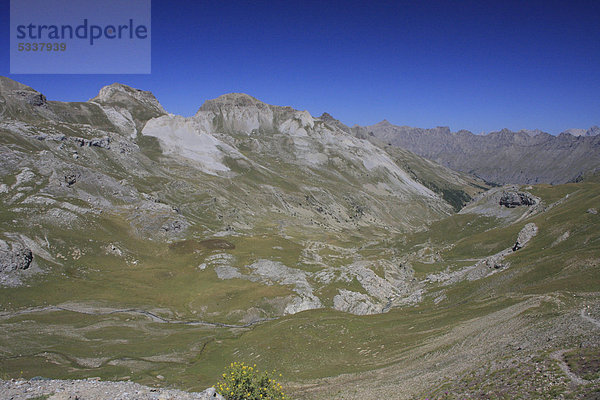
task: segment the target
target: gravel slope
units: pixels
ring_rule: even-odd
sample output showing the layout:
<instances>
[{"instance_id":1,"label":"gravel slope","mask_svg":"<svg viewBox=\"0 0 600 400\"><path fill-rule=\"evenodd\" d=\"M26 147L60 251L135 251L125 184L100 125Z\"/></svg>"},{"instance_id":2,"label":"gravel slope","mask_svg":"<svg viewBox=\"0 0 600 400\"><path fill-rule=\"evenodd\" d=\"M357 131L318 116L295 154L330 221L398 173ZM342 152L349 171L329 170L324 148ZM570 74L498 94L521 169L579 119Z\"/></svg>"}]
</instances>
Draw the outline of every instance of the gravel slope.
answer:
<instances>
[{"instance_id":1,"label":"gravel slope","mask_svg":"<svg viewBox=\"0 0 600 400\"><path fill-rule=\"evenodd\" d=\"M127 381L118 382L102 381L92 378L87 380L53 380L33 379L28 381L22 380L0 380L0 399L8 400L27 399L70 400L198 400L223 399L223 397L216 393L214 388L210 388L202 392L186 392L175 390L149 387Z\"/></svg>"}]
</instances>

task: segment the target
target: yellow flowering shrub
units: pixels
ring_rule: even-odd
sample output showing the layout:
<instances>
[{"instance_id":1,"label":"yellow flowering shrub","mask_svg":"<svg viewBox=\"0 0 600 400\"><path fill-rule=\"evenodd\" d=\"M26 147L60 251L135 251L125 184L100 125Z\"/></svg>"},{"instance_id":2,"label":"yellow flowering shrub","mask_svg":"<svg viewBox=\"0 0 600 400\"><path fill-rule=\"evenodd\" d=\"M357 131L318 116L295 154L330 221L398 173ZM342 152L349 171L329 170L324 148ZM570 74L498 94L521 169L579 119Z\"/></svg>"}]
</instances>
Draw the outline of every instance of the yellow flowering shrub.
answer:
<instances>
[{"instance_id":1,"label":"yellow flowering shrub","mask_svg":"<svg viewBox=\"0 0 600 400\"><path fill-rule=\"evenodd\" d=\"M284 393L280 384L273 379L275 372L271 374L267 372L260 372L256 369L256 365L251 366L238 362L232 362L225 370L221 378L215 386L217 392L224 396L228 400L261 400L265 399L272 400L285 400L289 398Z\"/></svg>"}]
</instances>

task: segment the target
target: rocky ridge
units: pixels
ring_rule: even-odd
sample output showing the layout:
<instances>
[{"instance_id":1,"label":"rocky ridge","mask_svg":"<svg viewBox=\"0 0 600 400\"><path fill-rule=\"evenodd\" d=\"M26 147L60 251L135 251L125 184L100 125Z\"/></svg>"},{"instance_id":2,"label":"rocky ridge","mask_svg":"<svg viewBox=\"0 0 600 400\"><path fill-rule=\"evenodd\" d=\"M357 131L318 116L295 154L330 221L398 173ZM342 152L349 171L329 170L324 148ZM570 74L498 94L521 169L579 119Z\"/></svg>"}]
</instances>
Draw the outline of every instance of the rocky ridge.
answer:
<instances>
[{"instance_id":1,"label":"rocky ridge","mask_svg":"<svg viewBox=\"0 0 600 400\"><path fill-rule=\"evenodd\" d=\"M482 135L477 135L465 130L453 132L447 127L439 127L428 129L394 125L385 120L374 125L364 127L354 126L351 130L358 137L367 139L372 137L395 146L403 148L455 170L473 174L487 181L499 184L525 184L546 183L555 184L569 182L577 179L588 171L600 168L600 139L598 127L593 127L583 133L578 131L568 131L555 136L539 131L525 131L514 132L507 129Z\"/></svg>"}]
</instances>

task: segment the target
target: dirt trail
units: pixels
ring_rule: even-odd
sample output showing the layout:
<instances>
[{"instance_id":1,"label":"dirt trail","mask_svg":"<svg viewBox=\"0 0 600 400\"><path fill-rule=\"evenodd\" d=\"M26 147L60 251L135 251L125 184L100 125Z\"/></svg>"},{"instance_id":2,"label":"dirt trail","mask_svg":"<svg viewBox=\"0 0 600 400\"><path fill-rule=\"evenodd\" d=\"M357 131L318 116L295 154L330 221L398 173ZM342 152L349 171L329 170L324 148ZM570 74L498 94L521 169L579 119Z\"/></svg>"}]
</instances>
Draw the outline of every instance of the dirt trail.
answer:
<instances>
[{"instance_id":1,"label":"dirt trail","mask_svg":"<svg viewBox=\"0 0 600 400\"><path fill-rule=\"evenodd\" d=\"M584 385L590 383L590 381L581 378L572 372L571 370L564 360L563 355L572 349L566 349L553 352L550 356L553 359L557 362L560 368L569 378L573 382L579 385ZM597 320L586 314L586 308L584 307L580 312L580 316L585 320L600 328L600 321Z\"/></svg>"},{"instance_id":2,"label":"dirt trail","mask_svg":"<svg viewBox=\"0 0 600 400\"><path fill-rule=\"evenodd\" d=\"M553 353L549 356L554 360L557 361L558 365L563 372L568 376L571 381L579 385L584 385L590 382L579 377L571 371L569 367L566 363L563 358L563 354L570 350L570 349L565 350L560 350Z\"/></svg>"},{"instance_id":3,"label":"dirt trail","mask_svg":"<svg viewBox=\"0 0 600 400\"><path fill-rule=\"evenodd\" d=\"M560 368L569 378L573 382L577 384L582 385L590 383L590 381L581 378L572 372L571 370L564 360L563 355L572 349L568 349L564 350L561 350L554 352L549 356L557 362ZM580 312L580 316L585 320L593 324L598 328L600 328L600 321L597 320L586 314L586 308L584 307Z\"/></svg>"}]
</instances>

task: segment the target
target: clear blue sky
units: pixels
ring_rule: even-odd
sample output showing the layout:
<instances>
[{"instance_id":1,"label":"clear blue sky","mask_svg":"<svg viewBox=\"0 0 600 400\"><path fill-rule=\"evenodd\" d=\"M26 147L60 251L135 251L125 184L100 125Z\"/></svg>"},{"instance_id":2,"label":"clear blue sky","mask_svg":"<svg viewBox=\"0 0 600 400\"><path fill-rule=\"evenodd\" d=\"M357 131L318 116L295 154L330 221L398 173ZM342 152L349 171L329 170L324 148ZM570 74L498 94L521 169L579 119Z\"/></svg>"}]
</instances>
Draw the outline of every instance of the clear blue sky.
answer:
<instances>
[{"instance_id":1,"label":"clear blue sky","mask_svg":"<svg viewBox=\"0 0 600 400\"><path fill-rule=\"evenodd\" d=\"M3 0L0 10L0 74L32 86L53 100L78 101L92 98L102 86L116 81L153 92L168 111L188 116L193 114L204 101L228 92L245 92L271 104L292 106L317 116L326 111L347 124L373 124L385 118L394 124L424 127L450 126L452 130L467 129L477 133L509 128L514 130L538 128L554 134L568 128L585 128L600 124L600 1L411 1L407 2L363 1L235 1L177 0L152 2L152 75L9 75L8 36L9 1Z\"/></svg>"}]
</instances>

